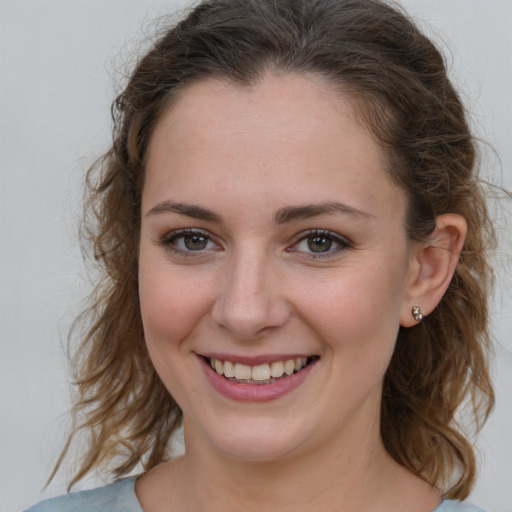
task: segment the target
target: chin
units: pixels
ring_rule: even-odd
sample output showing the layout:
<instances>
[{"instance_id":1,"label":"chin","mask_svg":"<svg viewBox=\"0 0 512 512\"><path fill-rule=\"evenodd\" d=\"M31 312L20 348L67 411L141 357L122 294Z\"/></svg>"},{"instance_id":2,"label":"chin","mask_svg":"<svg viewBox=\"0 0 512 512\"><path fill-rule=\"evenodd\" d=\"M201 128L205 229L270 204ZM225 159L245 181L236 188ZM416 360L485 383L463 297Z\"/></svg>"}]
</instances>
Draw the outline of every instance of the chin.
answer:
<instances>
[{"instance_id":1,"label":"chin","mask_svg":"<svg viewBox=\"0 0 512 512\"><path fill-rule=\"evenodd\" d=\"M211 422L203 429L202 436L206 437L214 448L225 455L236 459L259 462L265 462L282 459L299 450L311 436L298 427L286 422L287 427L283 428L283 420L279 421L274 418L239 418L237 420L215 425ZM190 436L185 425L185 440L189 439L191 444L196 442L195 436Z\"/></svg>"},{"instance_id":2,"label":"chin","mask_svg":"<svg viewBox=\"0 0 512 512\"><path fill-rule=\"evenodd\" d=\"M245 438L227 439L223 442L217 443L217 447L226 455L241 460L257 462L267 462L280 460L289 456L297 450L297 444L289 440L281 439L276 439L275 434L269 434L268 437L263 438L255 436L250 439ZM273 435L275 438L268 438Z\"/></svg>"}]
</instances>

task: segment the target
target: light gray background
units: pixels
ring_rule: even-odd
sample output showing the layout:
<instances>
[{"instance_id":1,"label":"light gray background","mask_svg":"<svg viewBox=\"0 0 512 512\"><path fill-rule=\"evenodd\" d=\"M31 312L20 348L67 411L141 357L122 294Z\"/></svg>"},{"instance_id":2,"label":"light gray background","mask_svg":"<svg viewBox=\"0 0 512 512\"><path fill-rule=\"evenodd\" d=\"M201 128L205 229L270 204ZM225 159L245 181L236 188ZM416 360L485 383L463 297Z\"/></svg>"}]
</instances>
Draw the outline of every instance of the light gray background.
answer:
<instances>
[{"instance_id":1,"label":"light gray background","mask_svg":"<svg viewBox=\"0 0 512 512\"><path fill-rule=\"evenodd\" d=\"M0 334L0 512L19 510L44 497L64 492L67 474L60 474L46 491L41 491L67 431L68 379L64 350L67 330L89 285L83 266L76 236L84 168L109 145L109 104L114 95L112 75L147 29L147 21L172 10L186 1L112 0L0 0ZM505 185L512 189L512 0L402 0L407 9L428 23L430 32L446 47L452 74L473 112L477 132L494 146L500 156ZM497 386L497 407L478 444L482 455L481 476L471 499L490 512L512 512L512 304L510 270L511 243L502 246L497 264L501 274L494 316L498 343L495 370ZM494 180L500 180L497 160L487 161ZM510 223L502 231L502 237L510 237ZM100 480L90 478L84 485L96 485Z\"/></svg>"}]
</instances>

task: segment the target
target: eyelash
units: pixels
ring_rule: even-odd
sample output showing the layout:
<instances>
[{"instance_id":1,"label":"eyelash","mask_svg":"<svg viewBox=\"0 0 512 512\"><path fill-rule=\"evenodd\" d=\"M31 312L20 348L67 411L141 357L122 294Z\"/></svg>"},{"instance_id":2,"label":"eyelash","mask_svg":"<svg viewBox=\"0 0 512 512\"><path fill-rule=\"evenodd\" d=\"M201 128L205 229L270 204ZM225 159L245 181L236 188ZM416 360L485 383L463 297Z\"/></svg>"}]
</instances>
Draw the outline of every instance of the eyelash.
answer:
<instances>
[{"instance_id":1,"label":"eyelash","mask_svg":"<svg viewBox=\"0 0 512 512\"><path fill-rule=\"evenodd\" d=\"M302 257L315 260L330 258L337 256L341 252L353 248L353 243L346 238L333 232L325 230L314 229L299 233L295 238L295 242L286 250L289 252L296 252L305 254ZM317 237L326 239L338 245L335 249L329 248L327 251L318 253L302 251L296 249L297 245L302 242L307 242L308 239L312 239Z\"/></svg>"},{"instance_id":2,"label":"eyelash","mask_svg":"<svg viewBox=\"0 0 512 512\"><path fill-rule=\"evenodd\" d=\"M191 258L196 257L200 257L205 255L205 250L212 250L210 249L202 249L194 251L193 249L186 250L179 248L176 243L180 239L184 239L188 236L189 237L197 236L206 239L207 244L211 242L218 246L217 242L213 238L209 233L201 230L188 228L189 229L182 229L170 232L162 238L158 240L158 243L164 247L168 251L177 255Z\"/></svg>"},{"instance_id":3,"label":"eyelash","mask_svg":"<svg viewBox=\"0 0 512 512\"><path fill-rule=\"evenodd\" d=\"M285 251L292 253L300 253L303 258L308 259L317 260L336 256L340 252L353 248L353 244L346 238L337 234L327 230L314 229L297 234L293 243ZM176 242L181 239L197 236L205 239L207 245L210 242L220 246L209 233L201 230L188 228L174 231L167 234L162 238L158 240L159 244L169 251L180 256L192 258L204 256L206 251L212 251L206 248L196 250L188 249L182 249L178 247ZM325 252L301 251L296 248L300 243L316 237L326 239L331 243L338 244L334 249L329 248Z\"/></svg>"}]
</instances>

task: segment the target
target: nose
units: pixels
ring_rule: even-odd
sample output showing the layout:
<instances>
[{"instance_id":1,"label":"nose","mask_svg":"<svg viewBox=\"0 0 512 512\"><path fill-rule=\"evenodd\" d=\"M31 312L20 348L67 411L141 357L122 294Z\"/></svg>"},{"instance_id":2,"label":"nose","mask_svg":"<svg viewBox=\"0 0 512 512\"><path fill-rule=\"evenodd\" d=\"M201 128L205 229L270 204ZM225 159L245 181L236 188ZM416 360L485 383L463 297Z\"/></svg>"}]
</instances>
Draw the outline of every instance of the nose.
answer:
<instances>
[{"instance_id":1,"label":"nose","mask_svg":"<svg viewBox=\"0 0 512 512\"><path fill-rule=\"evenodd\" d=\"M256 251L247 250L242 254L238 254L226 263L226 270L223 276L223 283L212 309L213 322L221 328L229 331L236 340L247 341L261 339L285 324L290 316L290 308L285 298L281 292L282 281L275 263L271 262L272 258L257 254Z\"/></svg>"}]
</instances>

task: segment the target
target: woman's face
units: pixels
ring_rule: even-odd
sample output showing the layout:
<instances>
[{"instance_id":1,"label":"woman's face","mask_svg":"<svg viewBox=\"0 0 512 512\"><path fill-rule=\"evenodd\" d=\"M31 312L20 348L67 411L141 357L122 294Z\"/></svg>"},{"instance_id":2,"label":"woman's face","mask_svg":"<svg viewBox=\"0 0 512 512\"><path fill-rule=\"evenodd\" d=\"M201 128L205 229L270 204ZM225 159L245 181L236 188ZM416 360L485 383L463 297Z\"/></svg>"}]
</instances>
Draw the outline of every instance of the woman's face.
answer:
<instances>
[{"instance_id":1,"label":"woman's face","mask_svg":"<svg viewBox=\"0 0 512 512\"><path fill-rule=\"evenodd\" d=\"M211 79L185 88L159 122L151 141L142 204L139 281L141 310L148 349L159 376L184 411L186 440L239 458L263 460L279 458L324 446L331 448L349 438L354 443L379 439L379 415L383 377L392 354L401 318L412 307L407 298L410 259L404 226L405 196L386 175L383 153L369 135L352 119L349 101L318 80L291 75L278 77L271 75L251 87Z\"/></svg>"}]
</instances>

